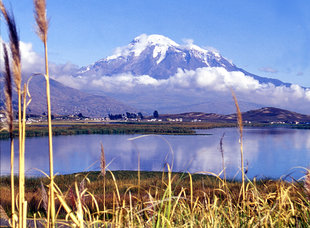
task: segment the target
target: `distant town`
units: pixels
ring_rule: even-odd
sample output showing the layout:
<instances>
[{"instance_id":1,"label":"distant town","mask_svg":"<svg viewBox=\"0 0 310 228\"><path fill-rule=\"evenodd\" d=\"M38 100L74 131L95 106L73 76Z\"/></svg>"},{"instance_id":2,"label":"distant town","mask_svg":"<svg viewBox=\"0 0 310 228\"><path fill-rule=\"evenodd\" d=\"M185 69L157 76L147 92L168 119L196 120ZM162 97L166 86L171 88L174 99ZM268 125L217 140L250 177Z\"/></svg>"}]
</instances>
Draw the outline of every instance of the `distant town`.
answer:
<instances>
[{"instance_id":1,"label":"distant town","mask_svg":"<svg viewBox=\"0 0 310 228\"><path fill-rule=\"evenodd\" d=\"M84 123L109 122L191 122L196 123L203 122L226 123L231 123L236 122L237 118L236 114L232 114L226 115L210 113L194 112L175 114L160 114L156 109L152 115L144 115L140 112L136 113L132 112L128 112L120 114L108 114L107 116L99 117L89 117L85 116L81 113L70 115L52 115L52 119L54 122L69 121L75 122L80 121ZM253 110L242 113L243 121L246 124L262 123L269 124L285 124L306 125L310 124L310 116L272 107L260 108L262 109ZM47 121L47 116L45 112L40 115L36 114L26 114L26 124L38 123ZM0 122L5 122L6 120L4 112L0 112Z\"/></svg>"}]
</instances>

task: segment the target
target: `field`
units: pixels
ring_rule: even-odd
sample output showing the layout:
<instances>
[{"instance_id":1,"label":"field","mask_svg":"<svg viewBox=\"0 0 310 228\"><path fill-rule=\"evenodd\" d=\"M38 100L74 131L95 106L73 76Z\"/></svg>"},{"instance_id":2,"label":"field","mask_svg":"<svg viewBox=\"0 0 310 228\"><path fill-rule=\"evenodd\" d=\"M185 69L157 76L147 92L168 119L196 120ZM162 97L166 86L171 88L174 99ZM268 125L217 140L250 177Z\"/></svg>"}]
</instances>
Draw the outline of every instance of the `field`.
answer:
<instances>
[{"instance_id":1,"label":"field","mask_svg":"<svg viewBox=\"0 0 310 228\"><path fill-rule=\"evenodd\" d=\"M195 134L194 129L206 129L220 127L236 127L236 124L228 123L202 123L198 124L192 123L152 123L144 122L122 123L85 123L63 122L54 122L53 125L53 135L63 135L86 134L188 134ZM36 124L28 125L26 131L26 137L48 136L48 128L46 123ZM0 139L8 139L10 136L8 132L4 131L0 133ZM18 129L13 132L14 137L18 137Z\"/></svg>"},{"instance_id":2,"label":"field","mask_svg":"<svg viewBox=\"0 0 310 228\"><path fill-rule=\"evenodd\" d=\"M163 172L114 171L113 173L109 172L104 176L99 172L82 173L56 176L55 181L58 187L59 196L66 200L67 206L71 208L73 215L78 218L78 210L81 205L83 221L87 227L107 226L112 224L118 227L203 227L211 226L224 227L307 227L310 223L310 212L309 189L305 188L302 182L289 183L279 180L255 180L246 182L245 200L240 194L242 190L242 182L225 180L211 175ZM25 196L28 203L27 218L36 218L41 223L46 224L47 204L46 187L49 183L49 178L26 178L26 191ZM10 177L0 177L1 204L10 216ZM57 221L65 221L66 217L70 221L70 216L60 201L56 199ZM18 181L16 176L16 185L18 189Z\"/></svg>"}]
</instances>

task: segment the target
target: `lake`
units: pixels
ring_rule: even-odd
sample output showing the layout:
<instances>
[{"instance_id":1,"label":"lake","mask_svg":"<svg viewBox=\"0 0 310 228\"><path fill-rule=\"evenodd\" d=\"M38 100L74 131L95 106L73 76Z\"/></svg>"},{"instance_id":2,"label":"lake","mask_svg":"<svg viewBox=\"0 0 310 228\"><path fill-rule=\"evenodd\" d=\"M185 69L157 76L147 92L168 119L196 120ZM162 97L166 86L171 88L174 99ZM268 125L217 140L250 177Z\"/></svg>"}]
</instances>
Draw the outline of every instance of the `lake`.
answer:
<instances>
[{"instance_id":1,"label":"lake","mask_svg":"<svg viewBox=\"0 0 310 228\"><path fill-rule=\"evenodd\" d=\"M54 172L62 174L93 170L100 170L100 143L103 144L107 163L110 170L137 170L140 159L140 169L150 171L162 171L168 163L173 167L173 171L200 172L206 173L211 172L217 174L223 170L220 148L220 139L225 131L223 143L225 170L229 178L240 178L240 154L239 133L237 128L219 128L207 130L198 130L199 135L151 135L144 137L137 137L138 135L83 135L53 136L54 158ZM310 130L279 128L244 128L244 158L248 177L265 178L263 177L276 178L297 179L302 177L305 171L302 167L309 167L310 157ZM26 139L26 176L40 175L38 169L48 173L48 137L35 137ZM1 174L6 176L10 171L10 163L9 140L0 140ZM18 170L18 144L16 139L15 146L15 170ZM135 140L128 140L136 137Z\"/></svg>"}]
</instances>

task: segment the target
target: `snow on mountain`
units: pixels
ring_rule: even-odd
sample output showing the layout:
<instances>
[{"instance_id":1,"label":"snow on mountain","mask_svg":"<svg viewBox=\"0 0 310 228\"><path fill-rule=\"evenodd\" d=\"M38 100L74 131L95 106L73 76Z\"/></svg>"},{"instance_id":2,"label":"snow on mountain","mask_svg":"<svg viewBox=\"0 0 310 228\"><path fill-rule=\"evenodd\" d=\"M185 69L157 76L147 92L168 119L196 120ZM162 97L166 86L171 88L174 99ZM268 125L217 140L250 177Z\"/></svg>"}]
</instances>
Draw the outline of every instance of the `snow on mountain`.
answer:
<instances>
[{"instance_id":1,"label":"snow on mountain","mask_svg":"<svg viewBox=\"0 0 310 228\"><path fill-rule=\"evenodd\" d=\"M216 51L207 50L196 45L191 42L181 45L162 35L150 35L142 34L136 38L126 46L117 48L114 54L106 58L101 59L93 64L81 68L75 75L80 77L87 76L111 76L125 73L129 73L135 76L143 75L147 75L156 79L167 79L177 73L179 69L186 70L194 70L205 67L216 67L223 68L229 72L241 72L246 75L253 78L261 83L270 83L276 86L290 86L291 84L275 79L262 77L252 74L240 68L239 68L230 61L222 56Z\"/></svg>"},{"instance_id":2,"label":"snow on mountain","mask_svg":"<svg viewBox=\"0 0 310 228\"><path fill-rule=\"evenodd\" d=\"M122 47L116 49L113 55L98 61L86 67L81 68L77 75L112 75L126 72L131 73L134 75L148 75L157 79L165 79L174 74L177 73L178 68L185 70L192 70L203 67L223 67L232 72L236 67L236 66L216 52L203 49L196 45L192 44L181 45L162 35L148 35L142 34L134 39L129 45Z\"/></svg>"},{"instance_id":3,"label":"snow on mountain","mask_svg":"<svg viewBox=\"0 0 310 228\"><path fill-rule=\"evenodd\" d=\"M141 53L149 46L154 46L153 54L153 58L157 58L159 55L159 59L157 60L157 64L161 62L165 57L167 50L171 47L176 47L181 46L168 38L160 35L152 35L148 36L144 34L142 34L134 39L129 45L125 47L119 48L115 51L115 54L106 58L106 60L110 60L115 59L121 57L125 58L132 55L136 57L140 56Z\"/></svg>"},{"instance_id":4,"label":"snow on mountain","mask_svg":"<svg viewBox=\"0 0 310 228\"><path fill-rule=\"evenodd\" d=\"M138 108L151 112L155 109L165 113L192 111L212 112L225 114L234 112L234 105L230 98L230 88L236 92L242 111L268 106L272 106L307 113L310 108L310 89L287 83L275 79L258 76L250 73L243 69L238 67L215 51L199 47L189 40L184 44L179 44L162 35L149 35L141 34L126 46L117 48L113 55L82 68L70 78L66 77L59 81L64 83L73 82L85 91L109 95Z\"/></svg>"}]
</instances>

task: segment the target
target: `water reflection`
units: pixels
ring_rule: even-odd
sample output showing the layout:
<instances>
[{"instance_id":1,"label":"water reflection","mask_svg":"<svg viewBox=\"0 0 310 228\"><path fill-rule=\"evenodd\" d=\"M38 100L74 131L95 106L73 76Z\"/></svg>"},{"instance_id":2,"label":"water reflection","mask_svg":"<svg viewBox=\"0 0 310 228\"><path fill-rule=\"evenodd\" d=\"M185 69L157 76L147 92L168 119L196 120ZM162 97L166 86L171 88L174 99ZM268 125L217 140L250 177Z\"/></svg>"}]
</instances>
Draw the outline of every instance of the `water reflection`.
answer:
<instances>
[{"instance_id":1,"label":"water reflection","mask_svg":"<svg viewBox=\"0 0 310 228\"><path fill-rule=\"evenodd\" d=\"M59 136L53 137L55 172L62 173L70 173L89 170L100 170L100 142L102 142L105 149L106 159L110 170L137 170L139 157L141 170L161 171L167 163L173 166L173 171L208 172L219 173L223 170L219 144L221 136L225 132L223 143L225 166L228 177L233 178L240 170L240 150L238 130L234 128L221 128L223 129L200 130L199 133L208 133L213 135L204 135L154 136L142 137L131 141L127 140L138 135L91 135ZM303 174L301 169L291 169L295 167L308 167L310 159L310 131L290 129L263 129L244 129L244 157L249 170L247 174L249 178L258 177L268 177L277 178L289 174L295 178L300 178ZM28 175L37 175L36 168L48 173L48 137L26 139L26 169ZM1 140L1 174L8 174L10 169L9 140ZM15 169L18 172L17 157L18 145L15 141L16 156Z\"/></svg>"}]
</instances>

